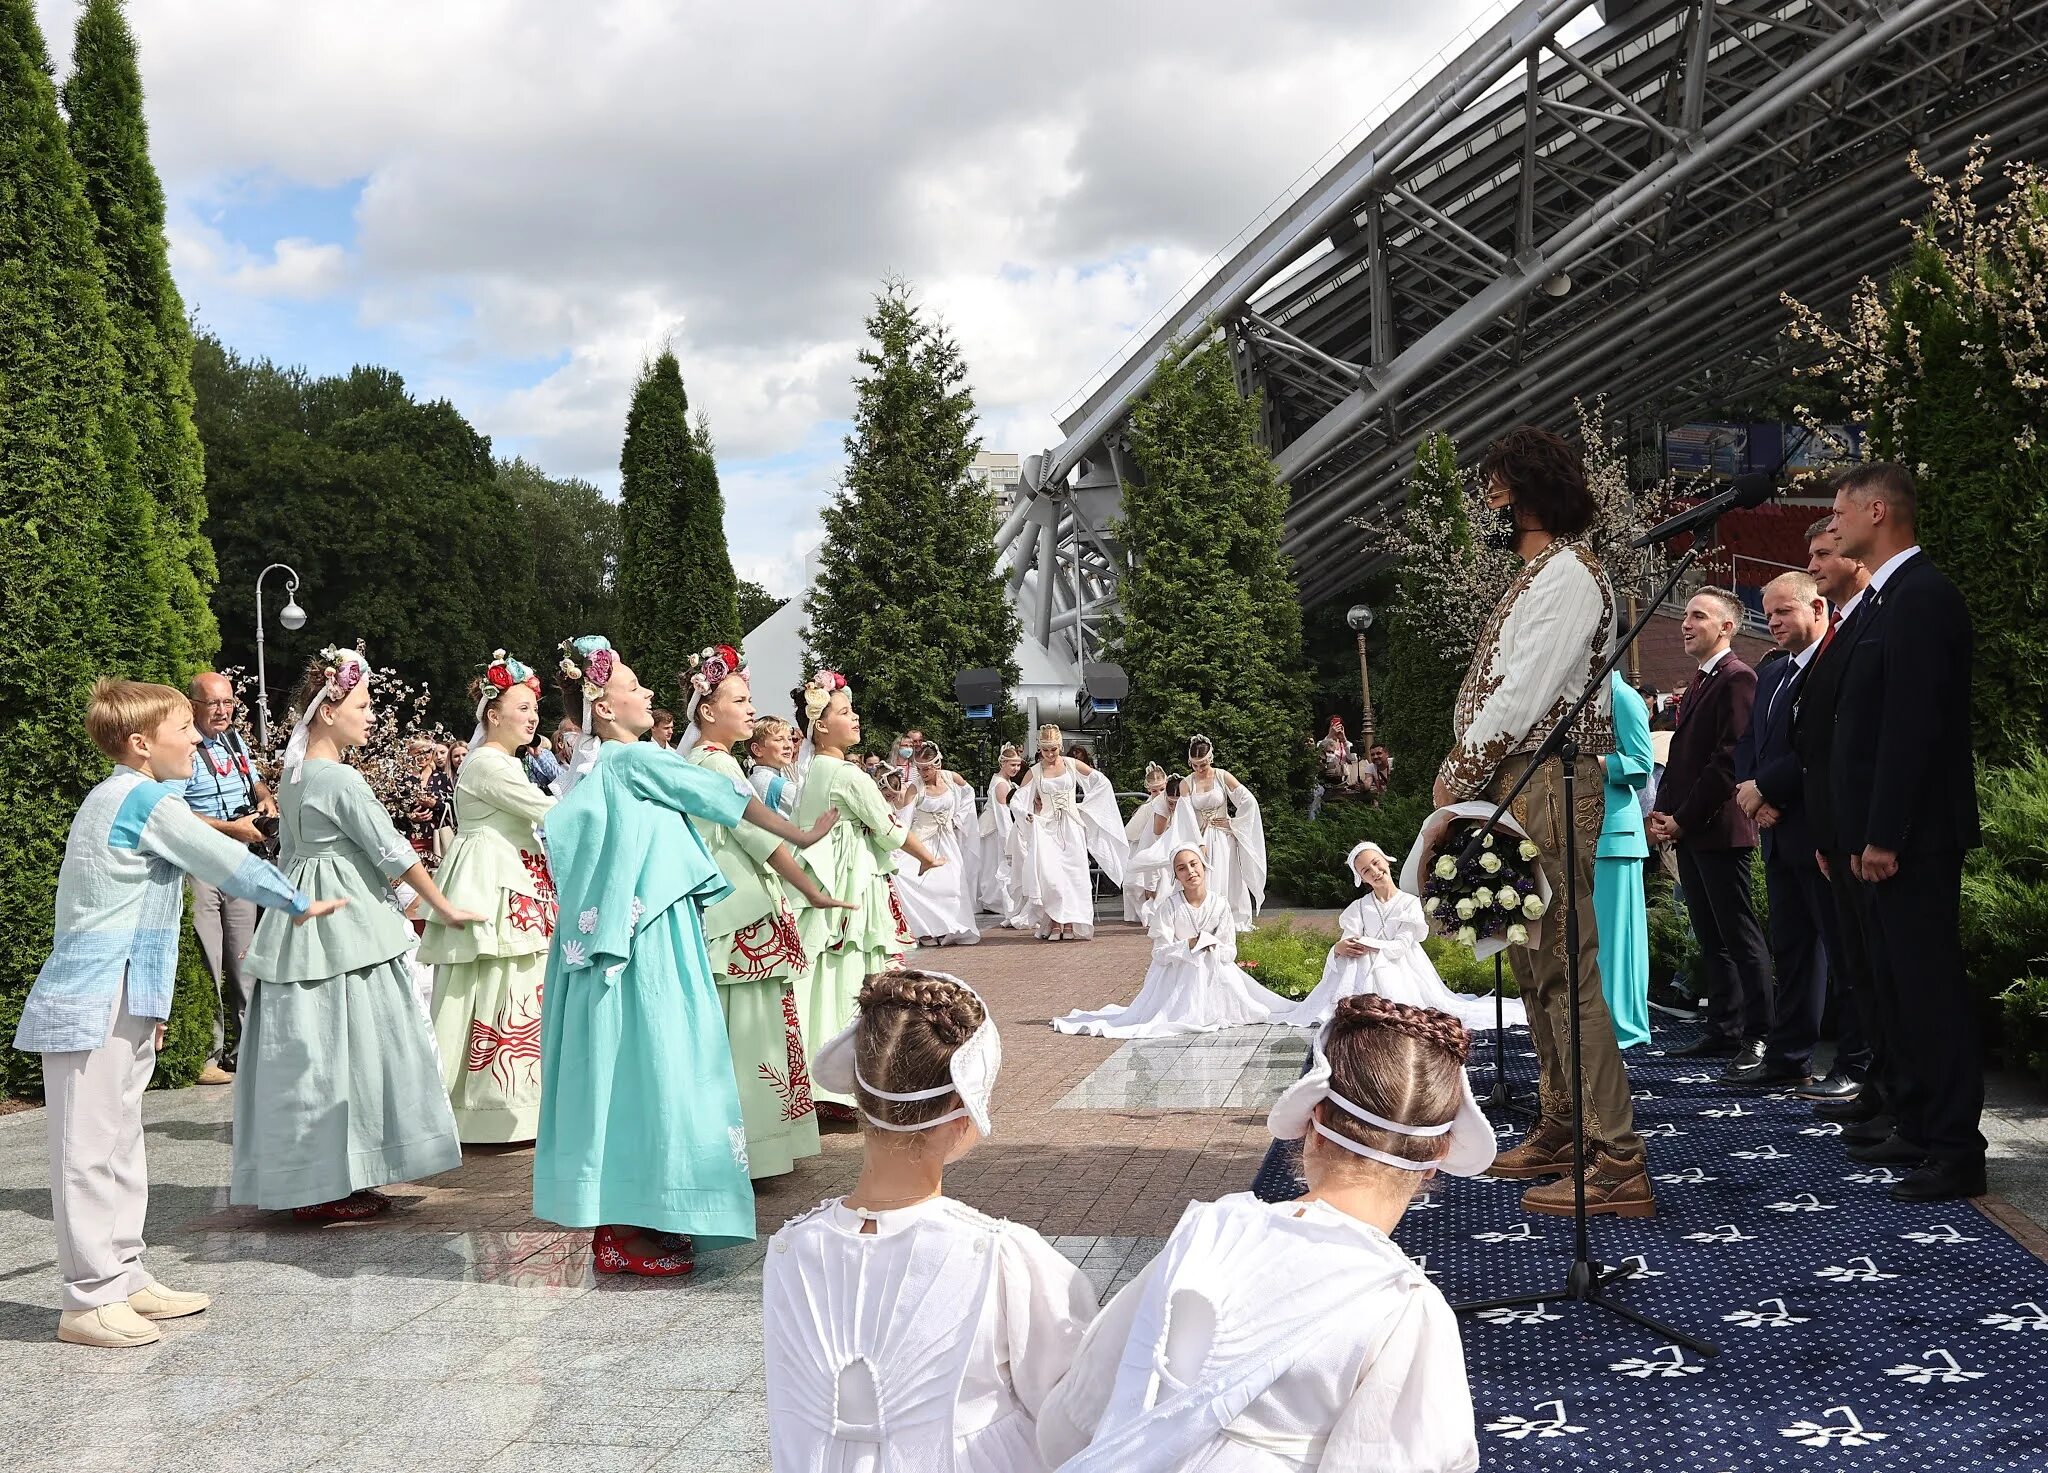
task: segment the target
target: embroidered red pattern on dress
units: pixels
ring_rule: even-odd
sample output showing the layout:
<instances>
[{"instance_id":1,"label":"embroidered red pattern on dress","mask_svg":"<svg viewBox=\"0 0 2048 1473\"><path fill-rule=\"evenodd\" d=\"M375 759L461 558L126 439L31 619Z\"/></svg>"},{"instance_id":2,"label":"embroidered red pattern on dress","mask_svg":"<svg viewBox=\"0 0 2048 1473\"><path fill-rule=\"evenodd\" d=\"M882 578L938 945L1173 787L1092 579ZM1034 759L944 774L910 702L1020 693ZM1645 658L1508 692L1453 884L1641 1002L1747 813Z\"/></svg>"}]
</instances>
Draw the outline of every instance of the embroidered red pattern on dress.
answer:
<instances>
[{"instance_id":1,"label":"embroidered red pattern on dress","mask_svg":"<svg viewBox=\"0 0 2048 1473\"><path fill-rule=\"evenodd\" d=\"M787 1075L780 1073L766 1062L756 1067L759 1075L772 1085L783 1102L781 1119L794 1122L813 1112L814 1104L798 1012L793 993L785 988L782 997L782 1009L785 1028Z\"/></svg>"},{"instance_id":2,"label":"embroidered red pattern on dress","mask_svg":"<svg viewBox=\"0 0 2048 1473\"><path fill-rule=\"evenodd\" d=\"M488 1072L508 1093L523 1085L530 1087L539 1083L541 1018L540 999L537 990L531 1013L511 1014L510 1005L499 1016L496 1025L473 1018L468 1041L467 1066L468 1072Z\"/></svg>"},{"instance_id":3,"label":"embroidered red pattern on dress","mask_svg":"<svg viewBox=\"0 0 2048 1473\"><path fill-rule=\"evenodd\" d=\"M757 981L785 970L798 971L806 968L807 961L793 915L784 903L773 913L735 933L726 971L729 977Z\"/></svg>"},{"instance_id":4,"label":"embroidered red pattern on dress","mask_svg":"<svg viewBox=\"0 0 2048 1473\"><path fill-rule=\"evenodd\" d=\"M886 877L890 910L896 931L895 942L906 949L915 946L915 936L908 924L893 877Z\"/></svg>"},{"instance_id":5,"label":"embroidered red pattern on dress","mask_svg":"<svg viewBox=\"0 0 2048 1473\"><path fill-rule=\"evenodd\" d=\"M525 932L536 932L545 937L551 937L555 928L558 908L555 889L544 855L521 850L519 855L535 886L538 895L530 896L514 892L509 897L509 918L514 929Z\"/></svg>"}]
</instances>

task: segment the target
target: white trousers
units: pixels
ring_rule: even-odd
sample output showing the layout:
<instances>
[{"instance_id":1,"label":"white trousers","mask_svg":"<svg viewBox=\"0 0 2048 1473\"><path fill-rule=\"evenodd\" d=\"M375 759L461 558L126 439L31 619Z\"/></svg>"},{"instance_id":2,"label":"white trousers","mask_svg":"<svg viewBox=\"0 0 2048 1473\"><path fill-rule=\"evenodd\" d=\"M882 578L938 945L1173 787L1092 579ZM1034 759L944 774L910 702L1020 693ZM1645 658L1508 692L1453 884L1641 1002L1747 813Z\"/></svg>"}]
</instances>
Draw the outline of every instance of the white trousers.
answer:
<instances>
[{"instance_id":1,"label":"white trousers","mask_svg":"<svg viewBox=\"0 0 2048 1473\"><path fill-rule=\"evenodd\" d=\"M142 1262L148 1194L141 1101L154 1069L156 1021L129 1013L124 985L115 998L108 1041L98 1050L44 1053L43 1061L51 1161L51 1185L58 1268L63 1280L61 1308L67 1311L89 1309L127 1298L152 1282Z\"/></svg>"}]
</instances>

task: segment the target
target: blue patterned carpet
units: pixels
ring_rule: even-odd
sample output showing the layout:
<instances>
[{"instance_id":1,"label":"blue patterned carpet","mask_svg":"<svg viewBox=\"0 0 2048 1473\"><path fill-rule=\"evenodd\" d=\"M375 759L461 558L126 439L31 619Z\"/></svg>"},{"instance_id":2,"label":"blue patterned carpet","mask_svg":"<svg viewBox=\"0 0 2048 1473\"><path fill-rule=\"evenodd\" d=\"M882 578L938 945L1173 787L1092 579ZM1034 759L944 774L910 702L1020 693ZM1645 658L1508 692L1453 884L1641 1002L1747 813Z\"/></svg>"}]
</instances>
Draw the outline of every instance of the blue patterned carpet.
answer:
<instances>
[{"instance_id":1,"label":"blue patterned carpet","mask_svg":"<svg viewBox=\"0 0 2048 1473\"><path fill-rule=\"evenodd\" d=\"M1619 1300L1719 1347L1720 1357L1705 1361L1600 1308L1568 1301L1462 1319L1484 1469L1568 1469L1613 1473L1744 1473L1754 1470L1914 1470L1918 1473L2024 1473L2048 1470L2048 1268L1967 1203L1903 1206L1884 1195L1895 1172L1849 1161L1833 1127L1787 1096L1725 1091L1708 1082L1719 1063L1670 1060L1640 1048L1627 1056L1660 1204L1652 1221L1593 1220L1594 1257L1635 1270L1612 1288ZM1563 1287L1572 1247L1571 1219L1523 1216L1518 1183L1439 1178L1396 1234L1454 1303ZM1523 1097L1533 1093L1534 1057L1520 1031L1509 1034L1508 1072ZM1257 1186L1268 1197L1284 1193L1293 1164L1270 1158ZM1483 1094L1493 1079L1490 1033L1475 1050L1474 1087ZM1650 1049L1681 1046L1691 1029L1660 1030ZM1499 1127L1504 1145L1521 1136L1520 1121Z\"/></svg>"}]
</instances>

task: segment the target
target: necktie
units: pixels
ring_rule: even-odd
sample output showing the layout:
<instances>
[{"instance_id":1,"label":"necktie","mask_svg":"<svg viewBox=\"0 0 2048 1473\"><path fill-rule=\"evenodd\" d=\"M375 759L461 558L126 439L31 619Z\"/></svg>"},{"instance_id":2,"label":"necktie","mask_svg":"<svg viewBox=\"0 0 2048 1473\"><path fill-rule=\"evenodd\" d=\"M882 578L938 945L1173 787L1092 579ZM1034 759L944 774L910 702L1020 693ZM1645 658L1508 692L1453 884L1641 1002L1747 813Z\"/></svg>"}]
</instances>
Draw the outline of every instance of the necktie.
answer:
<instances>
[{"instance_id":1,"label":"necktie","mask_svg":"<svg viewBox=\"0 0 2048 1473\"><path fill-rule=\"evenodd\" d=\"M1825 654L1835 635L1841 621L1841 611L1837 608L1831 610L1829 625L1817 650L1815 656L1816 661Z\"/></svg>"}]
</instances>

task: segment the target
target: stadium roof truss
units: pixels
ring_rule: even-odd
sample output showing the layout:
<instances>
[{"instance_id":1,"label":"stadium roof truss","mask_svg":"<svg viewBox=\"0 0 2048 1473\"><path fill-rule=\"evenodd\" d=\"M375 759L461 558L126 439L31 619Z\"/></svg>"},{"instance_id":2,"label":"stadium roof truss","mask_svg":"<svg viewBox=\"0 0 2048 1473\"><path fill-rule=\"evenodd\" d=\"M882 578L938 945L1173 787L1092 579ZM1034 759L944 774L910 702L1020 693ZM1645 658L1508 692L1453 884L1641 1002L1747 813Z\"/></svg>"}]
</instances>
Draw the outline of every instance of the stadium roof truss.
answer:
<instances>
[{"instance_id":1,"label":"stadium roof truss","mask_svg":"<svg viewBox=\"0 0 2048 1473\"><path fill-rule=\"evenodd\" d=\"M1953 176L1975 137L1990 137L1994 162L2035 155L2048 117L2048 0L1519 0L1283 205L1106 370L1062 420L1065 442L1026 463L1024 494L1001 532L1018 600L1039 640L1086 647L1112 602L1123 553L1108 532L1130 464L1124 437L1129 411L1172 344L1207 334L1227 341L1243 392L1262 395L1263 434L1291 497L1287 543L1307 602L1335 597L1366 571L1358 520L1394 501L1422 436L1443 429L1470 455L1512 422L1567 423L1574 399L1604 395L1611 418L1637 412L1672 422L1785 380L1794 364L1780 292L1830 309L1905 253L1901 222L1922 195L1904 161L1915 148L1936 172ZM1981 204L2005 187L1994 167Z\"/></svg>"}]
</instances>

